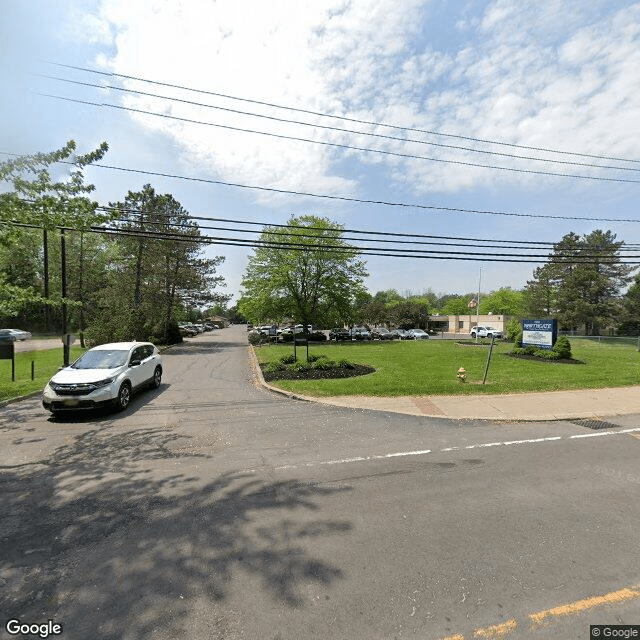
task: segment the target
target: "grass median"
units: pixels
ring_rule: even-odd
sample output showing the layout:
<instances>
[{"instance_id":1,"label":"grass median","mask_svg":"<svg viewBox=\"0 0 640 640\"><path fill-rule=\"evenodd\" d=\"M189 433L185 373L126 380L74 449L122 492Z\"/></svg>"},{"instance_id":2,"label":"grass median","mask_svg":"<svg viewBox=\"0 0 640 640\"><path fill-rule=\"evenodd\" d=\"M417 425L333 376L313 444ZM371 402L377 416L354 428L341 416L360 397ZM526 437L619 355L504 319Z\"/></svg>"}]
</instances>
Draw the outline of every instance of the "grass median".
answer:
<instances>
[{"instance_id":1,"label":"grass median","mask_svg":"<svg viewBox=\"0 0 640 640\"><path fill-rule=\"evenodd\" d=\"M0 401L4 401L43 389L47 382L59 369L63 364L63 350L61 346L60 348L22 352L15 354L15 382L12 381L11 373L12 369L11 360L0 360ZM70 361L72 362L80 356L85 350L80 347L70 347ZM33 362L34 380L31 379Z\"/></svg>"},{"instance_id":2,"label":"grass median","mask_svg":"<svg viewBox=\"0 0 640 640\"><path fill-rule=\"evenodd\" d=\"M388 396L419 395L464 395L488 393L508 393L617 387L640 384L640 355L634 343L627 345L613 345L578 339L571 339L573 358L583 363L577 364L524 360L511 357L512 343L495 343L486 383L482 384L489 346L462 345L452 340L405 341L309 345L309 355L325 355L332 360L347 359L358 364L370 365L376 369L375 373L352 378L309 380L280 380L270 384L286 390L317 397L345 395ZM292 345L273 345L256 348L259 363L267 364L293 352ZM467 382L459 382L456 375L460 366L466 370ZM306 351L298 347L298 359L306 359Z\"/></svg>"}]
</instances>

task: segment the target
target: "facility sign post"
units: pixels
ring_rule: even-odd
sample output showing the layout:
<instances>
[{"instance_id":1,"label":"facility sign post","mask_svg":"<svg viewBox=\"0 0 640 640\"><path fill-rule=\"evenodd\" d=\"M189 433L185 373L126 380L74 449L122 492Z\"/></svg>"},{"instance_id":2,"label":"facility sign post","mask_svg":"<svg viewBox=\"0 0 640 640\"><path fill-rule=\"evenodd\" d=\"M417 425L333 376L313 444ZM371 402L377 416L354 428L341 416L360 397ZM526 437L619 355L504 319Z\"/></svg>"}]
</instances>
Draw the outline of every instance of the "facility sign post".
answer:
<instances>
[{"instance_id":1,"label":"facility sign post","mask_svg":"<svg viewBox=\"0 0 640 640\"><path fill-rule=\"evenodd\" d=\"M523 333L522 342L522 347L531 346L541 349L552 349L557 339L557 320L553 319L532 319L532 320L522 320L522 329Z\"/></svg>"},{"instance_id":2,"label":"facility sign post","mask_svg":"<svg viewBox=\"0 0 640 640\"><path fill-rule=\"evenodd\" d=\"M0 359L10 359L12 362L12 382L15 382L15 353L14 342L4 344L0 344Z\"/></svg>"}]
</instances>

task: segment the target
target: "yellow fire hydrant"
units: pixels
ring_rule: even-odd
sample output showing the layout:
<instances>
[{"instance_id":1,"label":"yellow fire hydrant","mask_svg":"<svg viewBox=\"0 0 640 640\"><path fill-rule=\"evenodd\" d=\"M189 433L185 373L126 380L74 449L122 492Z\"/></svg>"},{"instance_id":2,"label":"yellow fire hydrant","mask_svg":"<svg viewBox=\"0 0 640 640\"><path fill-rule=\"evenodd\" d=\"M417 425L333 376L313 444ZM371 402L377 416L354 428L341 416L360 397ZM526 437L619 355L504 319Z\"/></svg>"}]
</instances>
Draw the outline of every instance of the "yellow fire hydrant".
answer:
<instances>
[{"instance_id":1,"label":"yellow fire hydrant","mask_svg":"<svg viewBox=\"0 0 640 640\"><path fill-rule=\"evenodd\" d=\"M458 371L457 376L458 380L463 383L466 382L466 372L464 368L460 367Z\"/></svg>"}]
</instances>

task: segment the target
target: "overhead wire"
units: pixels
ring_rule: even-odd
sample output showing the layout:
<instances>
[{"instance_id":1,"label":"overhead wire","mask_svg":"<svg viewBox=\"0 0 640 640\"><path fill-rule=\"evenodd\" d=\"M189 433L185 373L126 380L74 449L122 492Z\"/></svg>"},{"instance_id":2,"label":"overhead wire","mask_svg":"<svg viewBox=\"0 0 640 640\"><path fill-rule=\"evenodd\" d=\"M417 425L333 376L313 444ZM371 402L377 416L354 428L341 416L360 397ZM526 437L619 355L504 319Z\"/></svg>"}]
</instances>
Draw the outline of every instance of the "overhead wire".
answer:
<instances>
[{"instance_id":1,"label":"overhead wire","mask_svg":"<svg viewBox=\"0 0 640 640\"><path fill-rule=\"evenodd\" d=\"M309 243L299 243L284 239L279 241L237 238L223 236L191 235L144 229L136 229L117 227L111 227L103 225L91 225L86 231L114 236L127 236L202 244L245 247L250 248L271 248L277 250L317 251L321 253L344 253L355 256L369 256L448 260L514 263L540 263L544 260L531 258L553 259L549 254L507 254L455 251L417 250L393 248L388 250L377 247L357 247L345 244L340 245L328 243L313 244ZM628 265L640 264L640 255L626 256L622 259L614 255L592 254L594 255L581 254L574 256L568 256L573 263L623 264ZM39 228L39 225L3 220L0 224L34 228ZM78 231L72 227L59 227L66 230Z\"/></svg>"},{"instance_id":2,"label":"overhead wire","mask_svg":"<svg viewBox=\"0 0 640 640\"><path fill-rule=\"evenodd\" d=\"M498 156L507 158L574 166L613 170L630 171L639 172L640 167L629 167L597 164L531 156L525 156L469 147L441 143L413 138L402 138L394 136L302 121L251 112L169 96L111 85L102 85L38 73L39 77L75 85L96 88L103 90L107 89L132 94L175 102L192 106L202 107L240 115L264 119L288 124L292 124L338 132L377 138L395 142L420 144L454 150ZM105 106L115 106L100 102ZM205 124L197 121L193 121L199 124Z\"/></svg>"},{"instance_id":3,"label":"overhead wire","mask_svg":"<svg viewBox=\"0 0 640 640\"><path fill-rule=\"evenodd\" d=\"M42 61L46 64L58 67L85 72L98 75L129 80L206 95L212 96L289 111L372 126L388 128L450 138L521 149L581 157L622 162L640 163L640 159L629 159L619 157L533 146L436 131L414 127L403 126L355 118L289 106L217 92L180 85L136 76L103 71L91 68L48 61Z\"/></svg>"},{"instance_id":4,"label":"overhead wire","mask_svg":"<svg viewBox=\"0 0 640 640\"><path fill-rule=\"evenodd\" d=\"M585 175L490 165L459 160L447 159L357 146L334 142L323 141L247 128L215 123L130 107L103 102L97 102L45 93L35 92L40 96L67 102L142 114L186 123L212 127L226 130L259 135L285 140L308 143L326 147L337 148L416 160L424 160L461 166L488 169L526 174L568 178L583 180L590 180L610 182L640 184L640 179L635 179Z\"/></svg>"},{"instance_id":5,"label":"overhead wire","mask_svg":"<svg viewBox=\"0 0 640 640\"><path fill-rule=\"evenodd\" d=\"M443 236L424 234L412 234L352 229L340 227L341 234L348 233L359 235L365 235L384 236L384 239L372 238L360 238L342 235L341 239L359 242L370 241L381 243L439 245L437 246L471 246L463 243L491 243L495 242L501 244L481 244L478 248L497 248L518 249L526 251L549 247L553 247L556 243L544 241L502 240L453 236ZM292 224L283 224L264 222L246 221L229 218L219 218L193 215L189 214L189 219L199 221L224 222L240 225L262 226L262 230L247 230L234 228L198 224L199 229L219 230L243 233L260 233L270 235L278 235L278 231L271 231L272 228L309 230L308 226ZM116 211L128 214L144 216L147 212L126 207L98 206L98 210L109 211ZM629 245L625 244L618 250L625 251L637 251L640 245ZM317 234L296 233L296 237L317 237ZM191 224L187 223L181 224L171 223L172 226L190 228ZM154 217L169 217L172 215L153 212ZM413 239L402 241L390 239L388 237L400 237ZM415 238L429 238L427 241L414 239ZM150 220L145 222L152 224L155 222ZM449 240L455 240L459 242L445 242Z\"/></svg>"},{"instance_id":6,"label":"overhead wire","mask_svg":"<svg viewBox=\"0 0 640 640\"><path fill-rule=\"evenodd\" d=\"M384 200L368 199L330 194L321 194L310 192L248 184L191 176L112 165L96 162L89 165L89 167L185 181L206 184L216 185L263 192L314 198L398 208L411 208L432 211L446 211L454 213L462 213L512 217L538 219L586 221L590 222L640 223L640 219L628 218L617 218L585 216L554 215L535 213L524 213L456 207ZM22 154L0 150L0 155L18 157ZM72 161L58 161L57 164L76 166Z\"/></svg>"}]
</instances>

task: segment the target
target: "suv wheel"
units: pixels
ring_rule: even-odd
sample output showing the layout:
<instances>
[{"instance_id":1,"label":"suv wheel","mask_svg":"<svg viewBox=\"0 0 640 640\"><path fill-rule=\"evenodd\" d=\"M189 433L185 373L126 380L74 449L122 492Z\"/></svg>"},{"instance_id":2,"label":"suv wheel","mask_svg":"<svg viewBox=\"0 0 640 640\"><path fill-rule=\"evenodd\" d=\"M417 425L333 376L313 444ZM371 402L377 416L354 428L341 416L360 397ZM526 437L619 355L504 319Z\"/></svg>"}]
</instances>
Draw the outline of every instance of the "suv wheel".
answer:
<instances>
[{"instance_id":1,"label":"suv wheel","mask_svg":"<svg viewBox=\"0 0 640 640\"><path fill-rule=\"evenodd\" d=\"M119 390L117 398L117 406L118 410L122 411L126 409L130 403L131 397L131 386L129 382L123 382Z\"/></svg>"},{"instance_id":2,"label":"suv wheel","mask_svg":"<svg viewBox=\"0 0 640 640\"><path fill-rule=\"evenodd\" d=\"M154 375L152 381L152 388L156 389L160 387L161 383L162 375L162 369L159 365L155 368Z\"/></svg>"}]
</instances>

